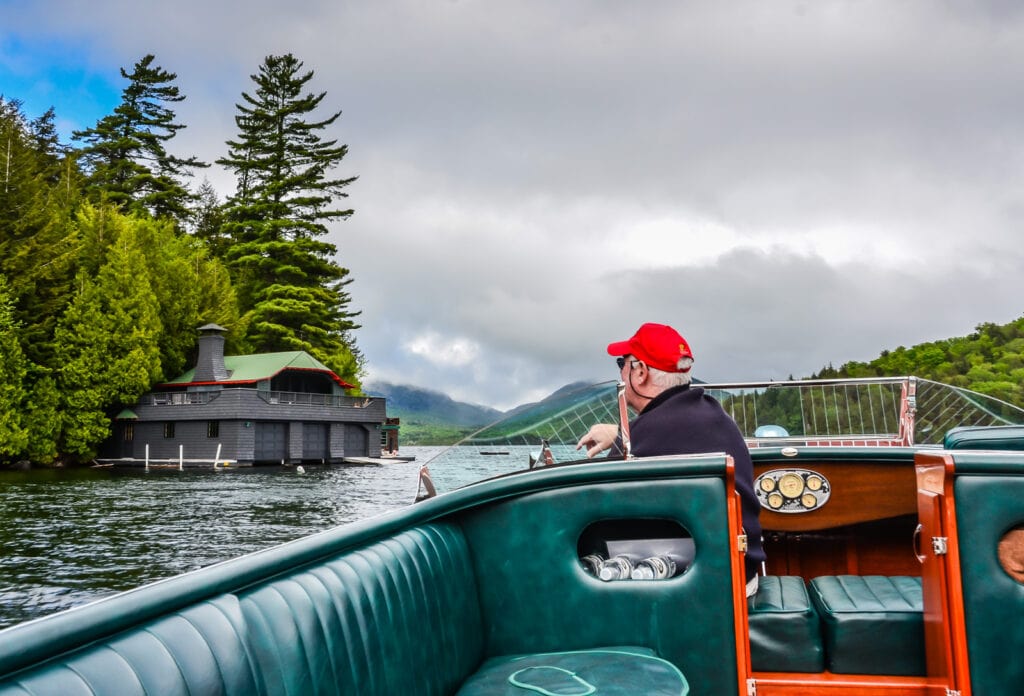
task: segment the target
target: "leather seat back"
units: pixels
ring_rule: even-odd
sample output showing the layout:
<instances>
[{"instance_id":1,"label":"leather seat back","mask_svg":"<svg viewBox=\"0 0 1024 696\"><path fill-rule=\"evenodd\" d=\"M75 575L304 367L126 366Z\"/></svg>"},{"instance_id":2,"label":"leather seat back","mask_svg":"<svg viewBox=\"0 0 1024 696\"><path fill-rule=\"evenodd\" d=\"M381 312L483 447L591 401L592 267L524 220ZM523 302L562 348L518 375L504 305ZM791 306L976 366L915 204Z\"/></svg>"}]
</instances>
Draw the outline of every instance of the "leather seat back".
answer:
<instances>
[{"instance_id":1,"label":"leather seat back","mask_svg":"<svg viewBox=\"0 0 1024 696\"><path fill-rule=\"evenodd\" d=\"M355 693L384 696L398 693L451 694L482 660L482 634L479 604L466 540L457 524L428 524L259 584L237 594L226 593L124 631L1 680L0 694L114 694L121 696L156 694L218 694L248 696L253 694L338 695Z\"/></svg>"}]
</instances>

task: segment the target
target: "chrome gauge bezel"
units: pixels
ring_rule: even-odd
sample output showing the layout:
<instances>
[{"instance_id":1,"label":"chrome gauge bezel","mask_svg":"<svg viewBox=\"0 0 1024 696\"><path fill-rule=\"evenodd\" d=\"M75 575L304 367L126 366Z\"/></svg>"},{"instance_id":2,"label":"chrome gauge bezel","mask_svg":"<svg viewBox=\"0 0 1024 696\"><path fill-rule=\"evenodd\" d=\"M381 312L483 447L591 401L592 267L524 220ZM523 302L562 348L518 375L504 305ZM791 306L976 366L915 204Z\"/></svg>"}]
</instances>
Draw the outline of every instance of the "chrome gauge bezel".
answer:
<instances>
[{"instance_id":1,"label":"chrome gauge bezel","mask_svg":"<svg viewBox=\"0 0 1024 696\"><path fill-rule=\"evenodd\" d=\"M819 472L806 469L787 468L769 470L757 477L754 483L754 490L759 502L763 509L773 512L788 514L808 513L818 510L828 502L831 492L831 485L827 478Z\"/></svg>"}]
</instances>

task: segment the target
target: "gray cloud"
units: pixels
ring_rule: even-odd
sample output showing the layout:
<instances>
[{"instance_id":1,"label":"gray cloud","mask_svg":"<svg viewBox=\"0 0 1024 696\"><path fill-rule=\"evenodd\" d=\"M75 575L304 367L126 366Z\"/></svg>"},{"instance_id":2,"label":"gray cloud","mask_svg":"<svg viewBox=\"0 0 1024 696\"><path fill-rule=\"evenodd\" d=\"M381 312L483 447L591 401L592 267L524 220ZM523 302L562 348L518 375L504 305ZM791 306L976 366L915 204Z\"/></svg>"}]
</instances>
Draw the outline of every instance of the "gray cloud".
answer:
<instances>
[{"instance_id":1,"label":"gray cloud","mask_svg":"<svg viewBox=\"0 0 1024 696\"><path fill-rule=\"evenodd\" d=\"M188 96L178 114L188 126L175 145L213 162L233 132L234 105L265 54L291 51L307 62L330 108L344 110L336 135L351 148L343 173L360 175L350 192L356 215L330 236L356 280L350 288L364 326L357 335L373 376L442 389L461 399L508 407L577 378L612 378L604 344L628 336L643 320L672 322L692 341L702 379L749 379L806 375L830 362L874 358L881 349L968 333L981 321L1007 321L1021 314L1022 266L1018 229L1023 205L1024 20L1016 2L846 1L784 3L651 2L638 6L609 2L412 2L197 3L193 0L162 6L106 0L85 8L68 0L5 8L7 31L47 36L79 47L75 59L116 77L116 71L152 51ZM207 174L223 193L231 192L231 178L214 168Z\"/></svg>"}]
</instances>

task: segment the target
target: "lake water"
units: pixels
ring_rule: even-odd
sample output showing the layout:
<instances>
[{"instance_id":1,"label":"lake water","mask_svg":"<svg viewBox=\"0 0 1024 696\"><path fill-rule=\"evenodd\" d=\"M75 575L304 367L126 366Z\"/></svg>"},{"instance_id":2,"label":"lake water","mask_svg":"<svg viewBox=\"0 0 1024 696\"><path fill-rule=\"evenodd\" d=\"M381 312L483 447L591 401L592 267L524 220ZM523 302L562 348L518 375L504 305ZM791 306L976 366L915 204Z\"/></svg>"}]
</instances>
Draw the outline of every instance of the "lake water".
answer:
<instances>
[{"instance_id":1,"label":"lake water","mask_svg":"<svg viewBox=\"0 0 1024 696\"><path fill-rule=\"evenodd\" d=\"M401 454L417 456L417 461L370 466L305 467L306 474L279 467L211 471L80 469L0 472L0 628L57 611L117 592L408 505L416 497L419 466L443 448L407 447Z\"/></svg>"}]
</instances>

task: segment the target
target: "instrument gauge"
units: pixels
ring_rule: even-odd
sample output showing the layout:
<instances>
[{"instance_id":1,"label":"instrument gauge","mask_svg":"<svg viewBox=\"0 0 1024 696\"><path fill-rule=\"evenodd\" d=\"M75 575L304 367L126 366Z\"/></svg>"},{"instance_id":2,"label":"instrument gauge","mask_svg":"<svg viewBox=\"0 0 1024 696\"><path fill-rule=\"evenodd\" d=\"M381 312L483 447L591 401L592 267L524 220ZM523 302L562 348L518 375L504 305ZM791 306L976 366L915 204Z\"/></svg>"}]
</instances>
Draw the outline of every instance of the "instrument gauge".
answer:
<instances>
[{"instance_id":1,"label":"instrument gauge","mask_svg":"<svg viewBox=\"0 0 1024 696\"><path fill-rule=\"evenodd\" d=\"M801 498L801 503L804 507L808 509L812 509L817 506L817 498L811 493L805 493Z\"/></svg>"},{"instance_id":2,"label":"instrument gauge","mask_svg":"<svg viewBox=\"0 0 1024 696\"><path fill-rule=\"evenodd\" d=\"M816 475L809 475L806 480L806 485L809 490L813 491L817 491L821 489L823 485L823 481L822 478Z\"/></svg>"},{"instance_id":3,"label":"instrument gauge","mask_svg":"<svg viewBox=\"0 0 1024 696\"><path fill-rule=\"evenodd\" d=\"M774 479L767 476L760 479L759 485L761 489L766 492L772 492L776 487L776 483Z\"/></svg>"},{"instance_id":4,"label":"instrument gauge","mask_svg":"<svg viewBox=\"0 0 1024 696\"><path fill-rule=\"evenodd\" d=\"M769 495L767 499L768 504L770 508L775 509L781 508L784 502L783 496L777 492L774 492Z\"/></svg>"},{"instance_id":5,"label":"instrument gauge","mask_svg":"<svg viewBox=\"0 0 1024 696\"><path fill-rule=\"evenodd\" d=\"M804 489L804 480L798 473L790 472L784 475L779 479L778 486L780 492L788 498L798 498Z\"/></svg>"}]
</instances>

